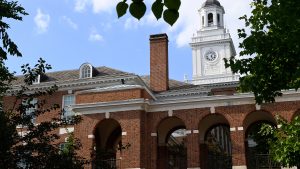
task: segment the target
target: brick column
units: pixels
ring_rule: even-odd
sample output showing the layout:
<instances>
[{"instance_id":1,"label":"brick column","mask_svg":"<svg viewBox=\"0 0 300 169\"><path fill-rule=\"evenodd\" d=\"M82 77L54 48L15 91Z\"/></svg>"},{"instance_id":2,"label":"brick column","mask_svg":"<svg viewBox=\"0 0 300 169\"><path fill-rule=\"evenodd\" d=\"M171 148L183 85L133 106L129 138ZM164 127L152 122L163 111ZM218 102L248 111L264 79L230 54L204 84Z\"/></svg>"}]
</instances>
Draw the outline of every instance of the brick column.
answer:
<instances>
[{"instance_id":1,"label":"brick column","mask_svg":"<svg viewBox=\"0 0 300 169\"><path fill-rule=\"evenodd\" d=\"M199 137L197 133L191 133L193 134L189 134L186 136L187 150L187 167L190 168L197 169L195 168L200 168L200 164L199 159L200 161L199 154Z\"/></svg>"},{"instance_id":2,"label":"brick column","mask_svg":"<svg viewBox=\"0 0 300 169\"><path fill-rule=\"evenodd\" d=\"M150 153L146 155L149 157L150 155L150 158L148 160L147 169L149 168L150 169L156 169L158 164L158 160L157 156L158 152L157 149L158 151L157 142L157 135L153 136L151 136L149 143L150 143L148 148L148 152L146 153Z\"/></svg>"},{"instance_id":3,"label":"brick column","mask_svg":"<svg viewBox=\"0 0 300 169\"><path fill-rule=\"evenodd\" d=\"M168 156L168 150L167 146L159 146L158 148L157 163L157 169L167 169L168 167L167 163L168 159L167 160Z\"/></svg>"},{"instance_id":4,"label":"brick column","mask_svg":"<svg viewBox=\"0 0 300 169\"><path fill-rule=\"evenodd\" d=\"M78 151L78 155L86 159L87 160L91 160L91 156L93 151L93 146L94 138L93 131L94 127L98 121L97 119L94 119L90 117L83 115L82 117L82 121L78 124L74 126L74 136L79 139L82 145L81 149L79 150ZM90 169L92 168L92 164L90 163L84 166L85 169Z\"/></svg>"},{"instance_id":5,"label":"brick column","mask_svg":"<svg viewBox=\"0 0 300 169\"><path fill-rule=\"evenodd\" d=\"M231 135L232 149L232 157L233 169L247 169L246 160L245 142L244 131L242 130L238 130L236 131L231 131Z\"/></svg>"},{"instance_id":6,"label":"brick column","mask_svg":"<svg viewBox=\"0 0 300 169\"><path fill-rule=\"evenodd\" d=\"M122 157L121 164L122 162L122 169L133 168L140 168L144 169L146 164L146 160L145 155L146 151L145 150L146 143L145 138L145 113L142 111L127 111L125 112L111 113L111 117L117 119L121 126L122 130L122 144L126 145L127 144L129 143L131 145L127 149L123 150L121 155Z\"/></svg>"},{"instance_id":7,"label":"brick column","mask_svg":"<svg viewBox=\"0 0 300 169\"><path fill-rule=\"evenodd\" d=\"M200 163L200 168L203 169L208 169L208 157L207 159L208 152L208 148L206 144L205 145L204 141L200 141L199 150L199 155L200 153L199 157Z\"/></svg>"}]
</instances>

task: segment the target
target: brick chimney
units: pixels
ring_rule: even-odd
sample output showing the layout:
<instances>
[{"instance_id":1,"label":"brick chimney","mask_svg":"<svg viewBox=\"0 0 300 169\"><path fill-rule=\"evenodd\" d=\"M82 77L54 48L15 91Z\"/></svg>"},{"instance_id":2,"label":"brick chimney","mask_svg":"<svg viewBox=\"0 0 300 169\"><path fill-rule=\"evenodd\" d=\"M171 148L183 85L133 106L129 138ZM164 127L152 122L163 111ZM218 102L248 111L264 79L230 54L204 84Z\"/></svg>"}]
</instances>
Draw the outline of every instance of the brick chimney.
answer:
<instances>
[{"instance_id":1,"label":"brick chimney","mask_svg":"<svg viewBox=\"0 0 300 169\"><path fill-rule=\"evenodd\" d=\"M153 35L150 35L150 88L155 92L160 92L168 90L169 86L168 62L168 38L167 34L157 34Z\"/></svg>"}]
</instances>

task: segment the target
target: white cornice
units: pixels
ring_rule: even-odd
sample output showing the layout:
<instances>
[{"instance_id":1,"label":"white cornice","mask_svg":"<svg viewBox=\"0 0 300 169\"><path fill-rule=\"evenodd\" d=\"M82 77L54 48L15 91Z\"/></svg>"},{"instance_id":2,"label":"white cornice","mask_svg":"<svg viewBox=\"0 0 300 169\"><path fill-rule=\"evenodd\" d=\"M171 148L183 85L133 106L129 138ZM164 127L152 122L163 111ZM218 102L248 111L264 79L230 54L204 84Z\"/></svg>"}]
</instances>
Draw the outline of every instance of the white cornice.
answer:
<instances>
[{"instance_id":1,"label":"white cornice","mask_svg":"<svg viewBox=\"0 0 300 169\"><path fill-rule=\"evenodd\" d=\"M253 104L255 107L255 102L254 97L252 93L242 93L244 94L239 94L227 96L222 95L216 96L207 96L201 97L197 96L191 97L191 96L180 98L181 99L176 98L165 100L161 100L153 101L149 102L149 100L139 99L128 100L122 101L104 102L98 103L84 104L72 105L73 111L74 111L80 114L91 114L111 112L115 112L135 110L143 110L147 112L156 112L174 110L190 109L201 108L209 108L213 107L216 108L222 106L234 106L238 105ZM300 96L300 92L296 92L293 90L288 91L283 91L283 97L276 97L276 102L299 101Z\"/></svg>"},{"instance_id":2,"label":"white cornice","mask_svg":"<svg viewBox=\"0 0 300 169\"><path fill-rule=\"evenodd\" d=\"M57 84L59 92L60 91L69 90L83 89L99 87L100 83L101 84L118 83L122 81L120 80L123 79L126 81L132 80L136 78L138 76L134 75L116 75L118 76L99 77L87 79L81 79L71 80L60 82L61 81L45 82L41 83L37 85L35 85L29 86L29 91L33 91L49 89L51 87ZM12 86L14 87L7 93L11 93L21 90L20 85L16 86Z\"/></svg>"},{"instance_id":3,"label":"white cornice","mask_svg":"<svg viewBox=\"0 0 300 169\"><path fill-rule=\"evenodd\" d=\"M122 90L139 89L144 89L144 87L140 85L129 85L123 84L119 85L119 84L117 85L110 86L104 87L98 87L91 89L80 91L76 92L76 94L91 93L105 92L116 91Z\"/></svg>"},{"instance_id":4,"label":"white cornice","mask_svg":"<svg viewBox=\"0 0 300 169\"><path fill-rule=\"evenodd\" d=\"M72 110L78 114L93 114L111 112L127 111L134 110L145 110L148 103L148 101L143 99L133 99L131 100L119 101L105 102L95 103L83 104L79 104L71 106Z\"/></svg>"}]
</instances>

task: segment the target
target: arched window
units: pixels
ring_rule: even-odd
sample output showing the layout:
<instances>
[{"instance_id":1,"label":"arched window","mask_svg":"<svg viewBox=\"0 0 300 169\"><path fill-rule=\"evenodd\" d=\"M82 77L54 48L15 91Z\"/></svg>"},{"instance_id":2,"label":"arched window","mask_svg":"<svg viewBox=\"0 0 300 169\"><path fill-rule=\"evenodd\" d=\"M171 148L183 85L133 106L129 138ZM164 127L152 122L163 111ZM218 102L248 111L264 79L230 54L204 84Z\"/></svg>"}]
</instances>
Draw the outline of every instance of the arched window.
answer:
<instances>
[{"instance_id":1,"label":"arched window","mask_svg":"<svg viewBox=\"0 0 300 169\"><path fill-rule=\"evenodd\" d=\"M80 78L91 78L92 76L92 66L89 64L83 64L80 68Z\"/></svg>"},{"instance_id":2,"label":"arched window","mask_svg":"<svg viewBox=\"0 0 300 169\"><path fill-rule=\"evenodd\" d=\"M204 16L202 16L202 26L204 26Z\"/></svg>"},{"instance_id":3,"label":"arched window","mask_svg":"<svg viewBox=\"0 0 300 169\"><path fill-rule=\"evenodd\" d=\"M220 24L220 14L217 14L217 22L219 26Z\"/></svg>"},{"instance_id":4,"label":"arched window","mask_svg":"<svg viewBox=\"0 0 300 169\"><path fill-rule=\"evenodd\" d=\"M214 14L210 13L208 15L208 26L212 26L213 24L213 15Z\"/></svg>"}]
</instances>

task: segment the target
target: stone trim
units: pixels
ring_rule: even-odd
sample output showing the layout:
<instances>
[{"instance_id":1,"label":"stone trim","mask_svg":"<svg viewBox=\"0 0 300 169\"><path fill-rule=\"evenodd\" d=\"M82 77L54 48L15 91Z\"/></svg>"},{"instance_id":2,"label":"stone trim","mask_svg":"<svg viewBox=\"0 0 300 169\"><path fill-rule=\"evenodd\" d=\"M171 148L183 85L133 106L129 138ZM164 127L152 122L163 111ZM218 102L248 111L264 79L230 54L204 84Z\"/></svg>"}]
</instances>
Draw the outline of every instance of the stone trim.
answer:
<instances>
[{"instance_id":1,"label":"stone trim","mask_svg":"<svg viewBox=\"0 0 300 169\"><path fill-rule=\"evenodd\" d=\"M242 127L238 127L238 129L237 127L238 131L243 131L245 129Z\"/></svg>"},{"instance_id":2,"label":"stone trim","mask_svg":"<svg viewBox=\"0 0 300 169\"><path fill-rule=\"evenodd\" d=\"M89 140L90 139L94 139L96 137L92 134L90 135L88 135Z\"/></svg>"},{"instance_id":3,"label":"stone trim","mask_svg":"<svg viewBox=\"0 0 300 169\"><path fill-rule=\"evenodd\" d=\"M66 128L59 128L59 135L61 135L69 133L74 132L74 127L68 127Z\"/></svg>"},{"instance_id":4,"label":"stone trim","mask_svg":"<svg viewBox=\"0 0 300 169\"><path fill-rule=\"evenodd\" d=\"M171 117L173 116L173 110L169 110L168 112L168 116Z\"/></svg>"},{"instance_id":5,"label":"stone trim","mask_svg":"<svg viewBox=\"0 0 300 169\"><path fill-rule=\"evenodd\" d=\"M247 169L247 166L233 166L232 169Z\"/></svg>"},{"instance_id":6,"label":"stone trim","mask_svg":"<svg viewBox=\"0 0 300 169\"><path fill-rule=\"evenodd\" d=\"M109 112L105 112L105 118L108 119L110 118L110 113Z\"/></svg>"},{"instance_id":7,"label":"stone trim","mask_svg":"<svg viewBox=\"0 0 300 169\"><path fill-rule=\"evenodd\" d=\"M151 133L152 138L153 137L157 137L157 133Z\"/></svg>"},{"instance_id":8,"label":"stone trim","mask_svg":"<svg viewBox=\"0 0 300 169\"><path fill-rule=\"evenodd\" d=\"M198 134L199 132L199 130L194 130L192 131L194 134Z\"/></svg>"},{"instance_id":9,"label":"stone trim","mask_svg":"<svg viewBox=\"0 0 300 169\"><path fill-rule=\"evenodd\" d=\"M215 113L215 107L213 106L211 107L210 108L210 113L213 114Z\"/></svg>"}]
</instances>

